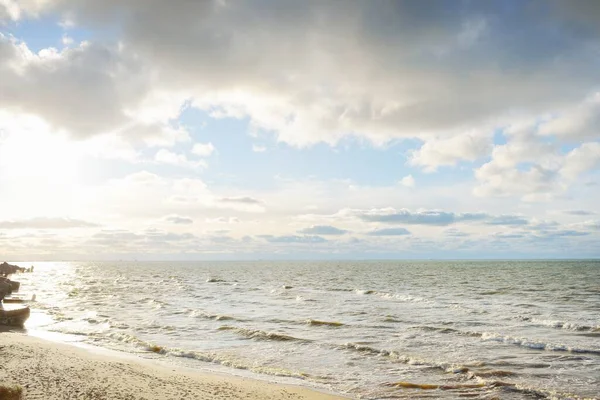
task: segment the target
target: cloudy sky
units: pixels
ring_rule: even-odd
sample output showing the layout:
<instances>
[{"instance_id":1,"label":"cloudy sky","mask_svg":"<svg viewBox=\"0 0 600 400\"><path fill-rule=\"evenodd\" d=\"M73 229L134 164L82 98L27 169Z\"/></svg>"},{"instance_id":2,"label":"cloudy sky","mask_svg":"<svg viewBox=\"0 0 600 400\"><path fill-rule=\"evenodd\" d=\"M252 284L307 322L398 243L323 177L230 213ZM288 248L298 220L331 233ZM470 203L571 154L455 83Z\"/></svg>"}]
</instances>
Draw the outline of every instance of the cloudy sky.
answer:
<instances>
[{"instance_id":1,"label":"cloudy sky","mask_svg":"<svg viewBox=\"0 0 600 400\"><path fill-rule=\"evenodd\" d=\"M11 260L38 259L427 258L600 257L600 2L593 0L420 1L286 0L0 0L0 257Z\"/></svg>"}]
</instances>

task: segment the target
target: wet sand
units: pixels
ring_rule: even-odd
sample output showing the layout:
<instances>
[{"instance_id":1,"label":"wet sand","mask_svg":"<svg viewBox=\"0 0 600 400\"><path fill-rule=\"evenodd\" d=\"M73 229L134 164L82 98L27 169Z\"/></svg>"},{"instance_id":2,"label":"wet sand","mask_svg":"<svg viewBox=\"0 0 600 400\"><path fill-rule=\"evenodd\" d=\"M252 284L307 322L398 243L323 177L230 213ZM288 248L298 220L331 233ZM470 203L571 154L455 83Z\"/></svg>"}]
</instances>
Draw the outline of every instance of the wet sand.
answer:
<instances>
[{"instance_id":1,"label":"wet sand","mask_svg":"<svg viewBox=\"0 0 600 400\"><path fill-rule=\"evenodd\" d=\"M183 369L177 369L142 360L116 357L82 348L65 344L52 342L18 333L0 332L0 384L19 384L23 389L25 400L43 399L48 400L84 400L168 400L195 399L218 400L224 399L273 400L278 399L301 400L335 400L344 398L299 387L281 385L240 377L211 374Z\"/></svg>"}]
</instances>

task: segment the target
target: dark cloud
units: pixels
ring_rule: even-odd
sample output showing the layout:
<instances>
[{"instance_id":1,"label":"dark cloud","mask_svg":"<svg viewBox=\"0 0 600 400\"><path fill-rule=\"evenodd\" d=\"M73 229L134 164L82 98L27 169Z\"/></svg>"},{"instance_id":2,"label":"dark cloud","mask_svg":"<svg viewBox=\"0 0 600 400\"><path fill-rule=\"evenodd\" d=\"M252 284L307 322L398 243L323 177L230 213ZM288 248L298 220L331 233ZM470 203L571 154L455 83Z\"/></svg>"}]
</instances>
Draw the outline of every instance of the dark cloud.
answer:
<instances>
[{"instance_id":1,"label":"dark cloud","mask_svg":"<svg viewBox=\"0 0 600 400\"><path fill-rule=\"evenodd\" d=\"M116 46L93 43L65 50L60 56L37 59L24 56L18 42L0 33L0 73L4 77L0 81L0 107L13 111L39 115L58 129L65 129L72 137L84 138L121 129L124 136L134 141L144 138L160 137L168 127L157 123L142 124L136 122L126 115L125 108L135 109L144 99L153 86L149 76L149 68L126 52ZM13 67L20 64L20 68Z\"/></svg>"},{"instance_id":2,"label":"dark cloud","mask_svg":"<svg viewBox=\"0 0 600 400\"><path fill-rule=\"evenodd\" d=\"M517 1L501 2L428 0L418 1L327 1L263 0L233 1L87 0L73 1L23 2L23 18L51 11L55 15L69 15L82 27L92 27L99 31L119 32L120 47L110 50L94 45L67 53L65 57L52 61L54 67L30 65L27 79L4 79L5 104L41 114L59 126L67 126L82 136L128 122L124 111L137 108L153 84L168 90L188 92L194 106L238 117L248 117L253 126L275 132L281 140L300 145L322 142L335 143L348 133L383 142L399 137L449 136L505 119L507 114L548 112L584 98L597 83L596 53L589 46L599 41L594 29L573 29L571 19L590 19L598 4L586 1L565 2ZM227 94L249 91L254 95L232 97ZM346 89L347 82L353 82L351 91Z\"/></svg>"},{"instance_id":3,"label":"dark cloud","mask_svg":"<svg viewBox=\"0 0 600 400\"><path fill-rule=\"evenodd\" d=\"M525 237L525 235L521 233L497 233L493 235L494 238L501 239L520 239Z\"/></svg>"},{"instance_id":4,"label":"dark cloud","mask_svg":"<svg viewBox=\"0 0 600 400\"><path fill-rule=\"evenodd\" d=\"M311 235L302 236L294 235L279 236L267 235L261 235L257 236L265 240L270 243L292 243L313 244L324 243L328 241L326 239L319 236Z\"/></svg>"},{"instance_id":5,"label":"dark cloud","mask_svg":"<svg viewBox=\"0 0 600 400\"><path fill-rule=\"evenodd\" d=\"M165 220L171 223L176 224L181 224L186 225L193 224L194 221L191 218L174 215L175 216L169 216L165 218Z\"/></svg>"},{"instance_id":6,"label":"dark cloud","mask_svg":"<svg viewBox=\"0 0 600 400\"><path fill-rule=\"evenodd\" d=\"M383 228L385 229L380 229L371 231L367 233L367 235L372 236L401 236L410 235L411 233L407 230L404 228Z\"/></svg>"},{"instance_id":7,"label":"dark cloud","mask_svg":"<svg viewBox=\"0 0 600 400\"><path fill-rule=\"evenodd\" d=\"M427 210L414 212L404 209L397 211L393 209L380 209L382 210L357 211L356 214L362 220L368 222L393 223L399 223L417 225L431 225L444 226L459 222L481 221L489 218L489 215L482 213L457 213L434 210Z\"/></svg>"},{"instance_id":8,"label":"dark cloud","mask_svg":"<svg viewBox=\"0 0 600 400\"><path fill-rule=\"evenodd\" d=\"M596 215L597 213L592 211L582 210L567 210L562 212L565 213L563 214L578 216L589 216Z\"/></svg>"},{"instance_id":9,"label":"dark cloud","mask_svg":"<svg viewBox=\"0 0 600 400\"><path fill-rule=\"evenodd\" d=\"M219 199L220 202L225 203L250 204L259 204L263 203L259 200L251 197L224 197Z\"/></svg>"},{"instance_id":10,"label":"dark cloud","mask_svg":"<svg viewBox=\"0 0 600 400\"><path fill-rule=\"evenodd\" d=\"M561 225L557 222L555 221L541 221L543 222L538 222L534 224L530 224L527 228L528 229L536 231L552 229L554 229Z\"/></svg>"},{"instance_id":11,"label":"dark cloud","mask_svg":"<svg viewBox=\"0 0 600 400\"><path fill-rule=\"evenodd\" d=\"M559 230L555 231L551 231L545 232L542 235L543 237L550 238L573 237L586 236L590 235L590 232L585 232L573 230Z\"/></svg>"},{"instance_id":12,"label":"dark cloud","mask_svg":"<svg viewBox=\"0 0 600 400\"><path fill-rule=\"evenodd\" d=\"M503 215L497 216L491 218L485 222L488 225L503 225L507 226L520 225L527 225L529 222L525 217L516 215Z\"/></svg>"},{"instance_id":13,"label":"dark cloud","mask_svg":"<svg viewBox=\"0 0 600 400\"><path fill-rule=\"evenodd\" d=\"M333 226L325 225L319 225L297 231L299 233L307 235L343 235L350 232L349 231L337 228Z\"/></svg>"}]
</instances>

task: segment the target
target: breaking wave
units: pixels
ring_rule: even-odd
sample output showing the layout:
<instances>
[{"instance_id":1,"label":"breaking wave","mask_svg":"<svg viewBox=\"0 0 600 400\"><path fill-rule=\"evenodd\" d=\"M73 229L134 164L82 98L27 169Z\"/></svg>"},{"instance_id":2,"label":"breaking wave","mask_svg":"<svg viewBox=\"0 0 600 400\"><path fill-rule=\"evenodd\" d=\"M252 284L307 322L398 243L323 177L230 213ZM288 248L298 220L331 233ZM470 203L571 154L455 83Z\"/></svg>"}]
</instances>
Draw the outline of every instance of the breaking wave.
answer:
<instances>
[{"instance_id":1,"label":"breaking wave","mask_svg":"<svg viewBox=\"0 0 600 400\"><path fill-rule=\"evenodd\" d=\"M217 329L223 331L230 331L240 336L245 337L249 339L260 340L285 341L306 342L310 340L298 338L291 336L273 332L268 332L260 330L256 330L244 328L240 328L231 326L222 326Z\"/></svg>"},{"instance_id":2,"label":"breaking wave","mask_svg":"<svg viewBox=\"0 0 600 400\"><path fill-rule=\"evenodd\" d=\"M485 332L480 334L481 339L485 341L493 341L530 348L530 349L563 352L568 352L582 354L587 354L600 355L600 349L592 349L572 347L560 344L547 343L545 342L532 340L524 338L520 338L494 333Z\"/></svg>"}]
</instances>

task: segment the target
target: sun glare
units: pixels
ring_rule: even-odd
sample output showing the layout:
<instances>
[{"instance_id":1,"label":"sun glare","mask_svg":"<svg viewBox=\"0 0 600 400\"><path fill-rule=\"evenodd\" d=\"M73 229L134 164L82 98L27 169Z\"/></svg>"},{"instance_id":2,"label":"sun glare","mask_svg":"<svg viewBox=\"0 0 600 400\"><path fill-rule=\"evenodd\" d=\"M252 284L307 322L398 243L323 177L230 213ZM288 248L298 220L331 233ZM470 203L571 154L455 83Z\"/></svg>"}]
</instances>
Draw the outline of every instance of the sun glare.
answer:
<instances>
[{"instance_id":1,"label":"sun glare","mask_svg":"<svg viewBox=\"0 0 600 400\"><path fill-rule=\"evenodd\" d=\"M11 131L3 140L3 144L0 148L0 174L5 180L17 182L22 186L46 184L65 186L75 185L79 177L80 154L76 150L76 145L67 139L52 135L46 123L36 118L29 118L24 124L20 125L19 129Z\"/></svg>"}]
</instances>

